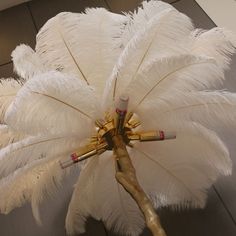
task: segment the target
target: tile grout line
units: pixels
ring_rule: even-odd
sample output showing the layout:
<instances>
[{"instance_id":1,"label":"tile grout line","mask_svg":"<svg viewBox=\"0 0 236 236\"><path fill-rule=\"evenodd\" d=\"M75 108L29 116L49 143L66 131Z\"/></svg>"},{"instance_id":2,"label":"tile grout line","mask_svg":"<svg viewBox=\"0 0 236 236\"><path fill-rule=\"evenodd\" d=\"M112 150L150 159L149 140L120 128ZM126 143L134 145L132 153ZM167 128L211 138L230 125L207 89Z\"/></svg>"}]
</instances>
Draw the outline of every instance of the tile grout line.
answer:
<instances>
[{"instance_id":1,"label":"tile grout line","mask_svg":"<svg viewBox=\"0 0 236 236\"><path fill-rule=\"evenodd\" d=\"M12 63L12 61L7 62L2 64L0 64L0 66L3 66L8 65Z\"/></svg>"},{"instance_id":2,"label":"tile grout line","mask_svg":"<svg viewBox=\"0 0 236 236\"><path fill-rule=\"evenodd\" d=\"M172 2L170 2L170 4L174 4L181 1L182 0L176 0Z\"/></svg>"},{"instance_id":3,"label":"tile grout line","mask_svg":"<svg viewBox=\"0 0 236 236\"><path fill-rule=\"evenodd\" d=\"M224 202L218 191L215 186L214 184L213 187L213 188L217 196L221 202L226 211L234 224L236 227L236 221L233 216L232 214L225 203Z\"/></svg>"},{"instance_id":4,"label":"tile grout line","mask_svg":"<svg viewBox=\"0 0 236 236\"><path fill-rule=\"evenodd\" d=\"M39 30L37 26L32 12L28 1L26 4L30 14L33 24L35 28L36 32L40 31Z\"/></svg>"},{"instance_id":5,"label":"tile grout line","mask_svg":"<svg viewBox=\"0 0 236 236\"><path fill-rule=\"evenodd\" d=\"M105 236L109 236L108 232L103 222L101 222L103 226L103 231L104 229Z\"/></svg>"}]
</instances>

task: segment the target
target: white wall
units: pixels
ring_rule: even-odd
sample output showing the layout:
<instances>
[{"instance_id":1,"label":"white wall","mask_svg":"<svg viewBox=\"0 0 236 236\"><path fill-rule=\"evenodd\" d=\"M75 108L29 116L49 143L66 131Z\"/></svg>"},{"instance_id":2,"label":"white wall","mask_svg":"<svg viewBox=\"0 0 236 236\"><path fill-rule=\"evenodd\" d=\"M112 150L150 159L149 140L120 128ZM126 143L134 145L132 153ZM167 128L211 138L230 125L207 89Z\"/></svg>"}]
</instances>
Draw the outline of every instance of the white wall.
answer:
<instances>
[{"instance_id":1,"label":"white wall","mask_svg":"<svg viewBox=\"0 0 236 236\"><path fill-rule=\"evenodd\" d=\"M215 23L216 25L220 27L224 27L235 32L236 32L236 0L196 0L201 7L207 14Z\"/></svg>"}]
</instances>

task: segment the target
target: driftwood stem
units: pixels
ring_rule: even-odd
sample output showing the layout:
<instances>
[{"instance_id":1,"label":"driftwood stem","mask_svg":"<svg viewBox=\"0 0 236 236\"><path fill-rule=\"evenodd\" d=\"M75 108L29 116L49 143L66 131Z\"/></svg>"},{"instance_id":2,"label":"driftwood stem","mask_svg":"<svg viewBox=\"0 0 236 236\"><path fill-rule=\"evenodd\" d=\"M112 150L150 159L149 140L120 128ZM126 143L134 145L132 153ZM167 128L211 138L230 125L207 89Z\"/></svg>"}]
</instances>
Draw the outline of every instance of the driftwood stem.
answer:
<instances>
[{"instance_id":1,"label":"driftwood stem","mask_svg":"<svg viewBox=\"0 0 236 236\"><path fill-rule=\"evenodd\" d=\"M146 224L154 236L167 236L161 225L160 220L158 216L155 211L151 202L139 184L136 176L135 169L132 164L131 160L127 151L126 146L121 135L116 135L112 137L113 142L114 148L113 148L116 159L116 180L120 183L136 202L143 213L145 218Z\"/></svg>"}]
</instances>

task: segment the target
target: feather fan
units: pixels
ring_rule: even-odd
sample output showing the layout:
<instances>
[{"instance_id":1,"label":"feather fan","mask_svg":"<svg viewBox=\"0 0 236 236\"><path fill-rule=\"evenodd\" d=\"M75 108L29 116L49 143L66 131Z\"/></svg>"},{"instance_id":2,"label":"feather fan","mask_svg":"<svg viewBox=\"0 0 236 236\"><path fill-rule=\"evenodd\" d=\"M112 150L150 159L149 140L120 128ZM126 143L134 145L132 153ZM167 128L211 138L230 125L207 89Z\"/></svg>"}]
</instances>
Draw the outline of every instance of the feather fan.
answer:
<instances>
[{"instance_id":1,"label":"feather fan","mask_svg":"<svg viewBox=\"0 0 236 236\"><path fill-rule=\"evenodd\" d=\"M72 170L80 171L66 217L66 230L69 235L85 232L86 217L91 216L104 222L107 228L123 235L139 235L145 226L145 222L137 204L116 180L117 162L109 150L102 154L96 149L96 155L71 169L61 169L59 162L65 161L73 153L89 143L93 144L95 135L99 139L99 122L114 109L118 98L125 94L129 96L129 110L142 124L135 131L155 130L176 131L176 139L150 143L133 142L133 146L127 149L136 171L138 180L156 208L168 205L173 208L204 207L207 199L207 191L220 176L231 175L232 165L228 148L215 131L217 127L235 128L236 112L236 94L218 90L225 78L224 71L229 68L231 55L236 51L236 38L234 34L221 28L215 28L208 31L194 28L191 20L168 4L157 0L144 1L136 12L123 15L111 13L101 8L87 9L85 13L61 13L48 21L38 33L35 51L26 45L19 45L12 54L15 71L23 80L21 84L12 79L1 80L0 89L0 185L2 193L0 197L0 213L6 213L31 201L34 218L41 224L39 207L44 198L55 194L63 179Z\"/></svg>"}]
</instances>

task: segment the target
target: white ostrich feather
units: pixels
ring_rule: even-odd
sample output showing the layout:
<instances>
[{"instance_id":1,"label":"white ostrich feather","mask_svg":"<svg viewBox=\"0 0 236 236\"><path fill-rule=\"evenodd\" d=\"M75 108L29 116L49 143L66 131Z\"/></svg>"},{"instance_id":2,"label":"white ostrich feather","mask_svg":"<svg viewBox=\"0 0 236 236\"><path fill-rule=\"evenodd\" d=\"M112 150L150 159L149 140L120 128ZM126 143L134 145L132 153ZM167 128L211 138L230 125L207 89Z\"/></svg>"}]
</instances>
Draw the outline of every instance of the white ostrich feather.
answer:
<instances>
[{"instance_id":1,"label":"white ostrich feather","mask_svg":"<svg viewBox=\"0 0 236 236\"><path fill-rule=\"evenodd\" d=\"M97 194L96 202L101 208L101 218L108 229L113 229L115 233L121 232L125 235L139 235L144 227L144 220L140 211L136 203L130 196L123 188L122 186L118 184L115 178L115 161L111 154L105 158L101 157L102 161L100 165L104 167L98 169L98 174L99 184L98 188L92 191L96 190ZM116 210L114 212L113 206L116 206Z\"/></svg>"},{"instance_id":2,"label":"white ostrich feather","mask_svg":"<svg viewBox=\"0 0 236 236\"><path fill-rule=\"evenodd\" d=\"M88 163L81 172L78 182L75 188L69 208L66 220L66 226L68 234L83 233L85 229L85 224L87 216L93 216L98 220L102 220L108 229L112 229L116 232L121 232L125 235L138 235L141 233L144 226L144 222L138 207L128 193L125 192L123 188L119 185L115 179L115 167L114 158L112 157L112 153L108 153L95 158L95 159L88 162ZM113 208L115 205L115 211Z\"/></svg>"},{"instance_id":3,"label":"white ostrich feather","mask_svg":"<svg viewBox=\"0 0 236 236\"><path fill-rule=\"evenodd\" d=\"M232 163L229 157L228 150L224 144L214 132L209 130L198 124L186 122L185 128L176 128L178 135L178 139L155 143L137 143L129 155L134 156L133 161L137 174L139 180L145 190L153 199L157 207L168 205L187 207L204 207L207 196L207 190L216 179L221 175L227 175L231 174ZM149 170L149 175L144 175L147 169ZM163 181L156 181L160 179Z\"/></svg>"},{"instance_id":4,"label":"white ostrich feather","mask_svg":"<svg viewBox=\"0 0 236 236\"><path fill-rule=\"evenodd\" d=\"M91 130L81 128L84 127L90 127L92 123L98 114L96 111L98 107L96 107L96 97L92 88L87 86L84 82L79 80L75 77L68 76L59 72L49 72L36 76L27 82L17 95L17 97L8 109L5 117L5 121L7 124L15 129L28 134L46 133L51 134L66 133L70 133L88 136Z\"/></svg>"},{"instance_id":5,"label":"white ostrich feather","mask_svg":"<svg viewBox=\"0 0 236 236\"><path fill-rule=\"evenodd\" d=\"M19 141L19 140L24 138L26 136L12 130L6 125L0 125L0 147L1 149L8 145L9 144Z\"/></svg>"},{"instance_id":6,"label":"white ostrich feather","mask_svg":"<svg viewBox=\"0 0 236 236\"><path fill-rule=\"evenodd\" d=\"M77 59L75 54L77 43L76 45L69 41L71 38L72 40L76 37L76 33L72 33L74 32L73 26L76 24L74 23L79 21L80 14L70 13L64 12L66 13L61 13L51 19L42 27L37 36L36 51L39 56L46 66L47 64L52 69L62 71L66 70L66 72L72 73L79 76L83 80L87 82L87 78L85 77L84 73L81 68L81 66ZM58 48L60 48L60 54L58 54Z\"/></svg>"},{"instance_id":7,"label":"white ostrich feather","mask_svg":"<svg viewBox=\"0 0 236 236\"><path fill-rule=\"evenodd\" d=\"M2 179L0 182L2 193L0 196L0 212L6 214L7 214L15 208L22 206L25 203L31 199L32 191L32 190L39 180L39 179L44 172L45 174L46 166L50 166L50 162L45 163L47 164L41 165L36 165L36 167L35 168L35 163L23 167L17 170L11 175ZM39 160L38 159L37 164L41 162L43 160Z\"/></svg>"},{"instance_id":8,"label":"white ostrich feather","mask_svg":"<svg viewBox=\"0 0 236 236\"><path fill-rule=\"evenodd\" d=\"M128 43L119 57L118 61L114 68L105 88L104 99L107 103L116 100L120 93L130 81L134 79L139 71L143 68L145 64L156 58L160 58L171 55L187 52L185 48L189 42L186 40L186 36L189 35L192 28L192 23L176 11L167 9L154 17L146 24L146 27L136 33Z\"/></svg>"},{"instance_id":9,"label":"white ostrich feather","mask_svg":"<svg viewBox=\"0 0 236 236\"><path fill-rule=\"evenodd\" d=\"M169 9L171 10L175 10L175 8L171 5L161 1L152 1L146 2L148 1L143 1L142 3L142 7L139 7L136 11L132 12L126 13L125 14L127 18L127 22L123 33L122 34L122 38L125 45L127 44L127 43L133 36L137 31L141 30L146 27L146 25L151 18L162 13L164 11Z\"/></svg>"},{"instance_id":10,"label":"white ostrich feather","mask_svg":"<svg viewBox=\"0 0 236 236\"><path fill-rule=\"evenodd\" d=\"M45 65L49 66L53 69L60 70L67 73L76 75L83 80L89 85L95 86L99 90L98 93L101 93L105 82L111 71L119 53L121 53L119 36L126 18L109 12L107 10L98 8L96 9L88 9L85 14L71 13L65 12L57 15L46 23L37 36L36 52L41 58ZM58 54L58 48L60 48L60 54Z\"/></svg>"},{"instance_id":11,"label":"white ostrich feather","mask_svg":"<svg viewBox=\"0 0 236 236\"><path fill-rule=\"evenodd\" d=\"M34 136L23 139L15 143L10 144L4 148L0 150L0 176L3 177L9 175L17 169L36 160L41 159L49 160L54 157L65 154L69 154L74 151L78 148L81 141L81 136L71 136L69 137L65 136L61 136L37 135L39 136Z\"/></svg>"},{"instance_id":12,"label":"white ostrich feather","mask_svg":"<svg viewBox=\"0 0 236 236\"><path fill-rule=\"evenodd\" d=\"M32 48L24 44L20 44L22 45L17 46L15 50L11 53L14 68L15 72L21 77L26 80L33 77L33 76L46 71L46 69L39 57Z\"/></svg>"},{"instance_id":13,"label":"white ostrich feather","mask_svg":"<svg viewBox=\"0 0 236 236\"><path fill-rule=\"evenodd\" d=\"M47 197L55 198L59 188L63 187L62 186L63 179L73 171L75 171L79 174L80 171L78 166L75 166L71 168L63 169L60 167L59 162L66 157L68 159L68 155L64 156L57 158L56 158L49 162L43 163L44 172L43 173L38 180L37 185L36 184L32 190L31 203L33 215L36 220L37 224L42 224L39 207L40 207L40 203L42 203Z\"/></svg>"},{"instance_id":14,"label":"white ostrich feather","mask_svg":"<svg viewBox=\"0 0 236 236\"><path fill-rule=\"evenodd\" d=\"M12 53L15 69L18 74L27 81L22 85L13 80L2 81L0 85L0 174L1 178L0 212L7 213L29 201L37 222L41 224L39 207L44 198L55 194L63 179L72 169L62 170L57 161L71 160L69 156L91 140L87 139L99 130L93 123L110 111L114 112L114 105L120 95L126 94L130 97L128 111L133 111L136 118L140 120L141 126L136 130L160 130L176 132L176 139L149 143L134 143L134 148L127 148L137 173L137 178L156 208L168 205L174 208L183 207L204 207L207 196L207 190L221 176L232 174L232 165L227 147L214 130L222 126L228 129L235 128L236 104L236 94L214 90L223 84L224 70L228 68L231 54L235 52L236 38L232 33L218 28L207 31L195 30L190 19L165 3L152 0L147 2L133 14L117 15L104 9L89 9L82 14L64 12L49 20L38 33L35 51L24 44L20 46ZM144 220L138 207L133 199L115 180L115 161L110 150L85 161L75 187L66 218L66 227L68 235L85 232L86 217L91 216L104 222L107 228L123 235L139 235L144 227ZM75 165L76 170L82 166Z\"/></svg>"},{"instance_id":15,"label":"white ostrich feather","mask_svg":"<svg viewBox=\"0 0 236 236\"><path fill-rule=\"evenodd\" d=\"M212 87L217 87L217 85L222 84L222 80L224 79L224 75L222 71L217 66L214 59L210 58L190 55L187 54L183 55L177 55L179 56L164 57L151 62L141 71L137 75L133 80L131 80L126 89L121 92L117 91L117 96L121 95L121 93L132 94L131 99L131 109L135 111L142 103L150 100L157 99L162 96L164 98L166 94L175 93L176 96L178 93L183 92L194 90L206 89Z\"/></svg>"},{"instance_id":16,"label":"white ostrich feather","mask_svg":"<svg viewBox=\"0 0 236 236\"><path fill-rule=\"evenodd\" d=\"M156 129L169 129L172 124L177 125L184 127L186 122L191 121L200 123L203 125L212 129L216 129L218 127L223 127L227 128L231 127L235 127L236 109L236 95L228 92L220 91L202 91L198 92L189 92L176 94L172 93L168 94L168 96L163 96L161 95L154 100L144 103L137 109L137 113L142 119L142 124L148 129L156 127ZM148 116L149 112L152 112L152 117Z\"/></svg>"},{"instance_id":17,"label":"white ostrich feather","mask_svg":"<svg viewBox=\"0 0 236 236\"><path fill-rule=\"evenodd\" d=\"M101 220L100 212L99 210L100 206L96 204L95 200L97 195L91 194L95 185L95 181L97 173L97 168L100 161L98 155L96 157L88 161L80 172L79 178L74 188L73 194L70 202L66 218L66 228L68 235L72 235L76 233L81 233L85 232L85 223L87 217L92 216L97 220ZM85 191L81 191L82 188ZM79 197L80 201L77 201ZM90 204L86 203L90 202Z\"/></svg>"},{"instance_id":18,"label":"white ostrich feather","mask_svg":"<svg viewBox=\"0 0 236 236\"><path fill-rule=\"evenodd\" d=\"M225 30L226 29L216 27L208 31L206 31L198 29L192 32L193 45L190 49L193 54L198 55L205 55L211 57L212 57L216 60L218 67L222 68L223 69L228 69L231 60L230 56L236 51L236 36L234 35L229 31Z\"/></svg>"},{"instance_id":19,"label":"white ostrich feather","mask_svg":"<svg viewBox=\"0 0 236 236\"><path fill-rule=\"evenodd\" d=\"M6 214L10 212L15 208L20 207L28 201L32 201L32 208L34 216L38 223L41 223L39 214L38 207L40 203L45 197L55 195L62 181L63 177L71 171L71 169L62 170L58 164L58 162L62 157L56 157L46 162L41 159L27 165L17 170L11 175L2 179L0 182L0 186L3 193L0 196L0 212Z\"/></svg>"},{"instance_id":20,"label":"white ostrich feather","mask_svg":"<svg viewBox=\"0 0 236 236\"><path fill-rule=\"evenodd\" d=\"M185 122L186 124L184 129L175 127L178 133L178 139L171 141L155 143L146 143L136 144L134 149L129 149L130 156L137 172L138 179L146 192L152 199L156 207L170 205L173 207L204 207L207 195L206 191L217 178L222 174L229 175L231 172L232 165L227 148L225 146L215 133L198 124ZM123 235L140 235L144 223L137 207L131 198L119 185L114 178L115 174L114 163L112 156L106 156L102 155L90 161L81 172L70 204L66 221L66 226L68 234L83 233L85 229L85 224L87 216L92 216L98 220L103 220L108 229L112 229L116 232L122 232ZM115 212L112 206L116 206ZM145 174L148 169L149 175Z\"/></svg>"},{"instance_id":21,"label":"white ostrich feather","mask_svg":"<svg viewBox=\"0 0 236 236\"><path fill-rule=\"evenodd\" d=\"M21 82L16 80L12 78L7 78L9 79L1 79L0 84L0 123L4 123L4 119L5 113L8 107L12 101L18 91L21 87L22 86Z\"/></svg>"}]
</instances>

